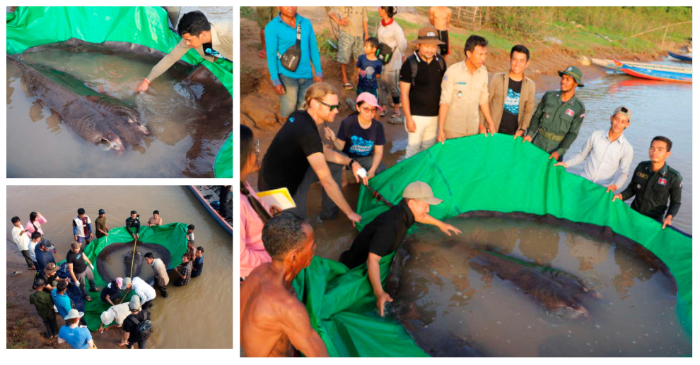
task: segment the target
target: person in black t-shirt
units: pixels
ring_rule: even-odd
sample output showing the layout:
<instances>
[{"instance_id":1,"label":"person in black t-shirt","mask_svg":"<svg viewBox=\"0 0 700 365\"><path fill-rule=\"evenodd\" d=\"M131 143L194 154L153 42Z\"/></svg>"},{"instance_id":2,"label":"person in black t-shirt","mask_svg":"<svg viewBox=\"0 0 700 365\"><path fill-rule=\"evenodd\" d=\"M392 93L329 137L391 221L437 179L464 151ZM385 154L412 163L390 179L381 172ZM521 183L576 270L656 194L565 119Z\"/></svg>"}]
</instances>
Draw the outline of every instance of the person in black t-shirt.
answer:
<instances>
[{"instance_id":1,"label":"person in black t-shirt","mask_svg":"<svg viewBox=\"0 0 700 365\"><path fill-rule=\"evenodd\" d=\"M126 228L127 230L131 235L134 240L138 240L139 236L140 222L140 217L135 210L131 210L131 215L126 220Z\"/></svg>"},{"instance_id":2,"label":"person in black t-shirt","mask_svg":"<svg viewBox=\"0 0 700 365\"><path fill-rule=\"evenodd\" d=\"M386 142L382 124L374 118L378 109L382 110L375 96L369 93L362 93L357 97L356 104L356 113L352 114L342 121L336 137L333 131L329 128L325 129L326 138L333 142L335 148L359 162L361 166L367 170L368 179L370 179L387 168L382 161L384 146Z\"/></svg>"},{"instance_id":3,"label":"person in black t-shirt","mask_svg":"<svg viewBox=\"0 0 700 365\"><path fill-rule=\"evenodd\" d=\"M309 87L305 95L305 110L293 112L275 137L263 159L258 186L261 191L286 187L296 202L295 213L302 218L306 218L306 199L310 186L313 182L320 181L323 188L321 219L329 219L334 217L340 208L352 222L359 222L361 217L354 212L343 196L340 189L343 165L350 167L357 181L362 179L357 175L362 166L354 160L323 145L317 126L327 122L332 122L338 112L339 105L337 92L331 85L324 83L317 83ZM365 176L363 183L368 183Z\"/></svg>"},{"instance_id":4,"label":"person in black t-shirt","mask_svg":"<svg viewBox=\"0 0 700 365\"><path fill-rule=\"evenodd\" d=\"M350 249L342 253L339 261L352 269L366 262L368 275L376 297L376 304L381 316L384 317L384 303L394 301L383 289L381 284L379 262L381 258L396 250L402 243L409 228L416 222L428 224L436 226L448 236L462 232L453 226L436 219L428 214L430 205L442 204L442 200L433 196L432 190L428 184L420 181L416 181L408 185L403 192L403 199L400 203L381 214L365 227L355 239Z\"/></svg>"},{"instance_id":5,"label":"person in black t-shirt","mask_svg":"<svg viewBox=\"0 0 700 365\"><path fill-rule=\"evenodd\" d=\"M418 51L408 57L401 67L399 79L400 83L401 102L405 117L405 126L408 133L408 144L406 150L406 158L430 147L436 143L438 130L438 117L440 101L442 80L446 70L446 65L444 60L440 55L436 54L438 45L445 44L438 38L438 32L433 26L423 28L419 31L418 38L411 43L418 45Z\"/></svg>"},{"instance_id":6,"label":"person in black t-shirt","mask_svg":"<svg viewBox=\"0 0 700 365\"><path fill-rule=\"evenodd\" d=\"M95 285L93 272L94 266L93 265L84 253L80 242L73 242L71 245L71 249L67 254L66 259L71 277L76 286L79 286L86 301L91 302L92 298L89 296L85 286L85 280L88 280L91 292L98 292L99 290Z\"/></svg>"},{"instance_id":7,"label":"person in black t-shirt","mask_svg":"<svg viewBox=\"0 0 700 365\"><path fill-rule=\"evenodd\" d=\"M125 346L130 349L137 343L139 349L145 349L146 345L147 339L140 340L138 332L138 325L143 321L151 319L149 311L141 310L141 305L139 295L133 295L129 303L129 307L131 311L131 314L125 318L122 325L123 333L122 342L118 345Z\"/></svg>"},{"instance_id":8,"label":"person in black t-shirt","mask_svg":"<svg viewBox=\"0 0 700 365\"><path fill-rule=\"evenodd\" d=\"M508 72L494 74L489 85L489 104L495 129L500 133L512 135L516 138L526 133L535 110L534 106L536 87L534 82L523 73L529 64L529 51L524 45L516 45L511 49L510 58L510 68ZM481 115L482 126L484 119Z\"/></svg>"}]
</instances>

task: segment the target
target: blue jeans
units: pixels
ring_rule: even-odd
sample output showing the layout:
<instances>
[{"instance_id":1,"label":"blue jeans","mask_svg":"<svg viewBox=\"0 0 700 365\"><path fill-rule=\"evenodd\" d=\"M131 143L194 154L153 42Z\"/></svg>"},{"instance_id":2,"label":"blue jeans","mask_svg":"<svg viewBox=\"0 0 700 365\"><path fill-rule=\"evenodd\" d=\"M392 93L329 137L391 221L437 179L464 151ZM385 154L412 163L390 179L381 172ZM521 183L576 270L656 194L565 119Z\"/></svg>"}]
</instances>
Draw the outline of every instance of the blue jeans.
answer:
<instances>
[{"instance_id":1,"label":"blue jeans","mask_svg":"<svg viewBox=\"0 0 700 365\"><path fill-rule=\"evenodd\" d=\"M279 74L280 81L281 81L285 88L285 94L280 95L281 110L280 112L281 116L286 118L294 111L302 108L302 106L305 100L305 94L307 89L313 83L313 79L303 78L292 78Z\"/></svg>"}]
</instances>

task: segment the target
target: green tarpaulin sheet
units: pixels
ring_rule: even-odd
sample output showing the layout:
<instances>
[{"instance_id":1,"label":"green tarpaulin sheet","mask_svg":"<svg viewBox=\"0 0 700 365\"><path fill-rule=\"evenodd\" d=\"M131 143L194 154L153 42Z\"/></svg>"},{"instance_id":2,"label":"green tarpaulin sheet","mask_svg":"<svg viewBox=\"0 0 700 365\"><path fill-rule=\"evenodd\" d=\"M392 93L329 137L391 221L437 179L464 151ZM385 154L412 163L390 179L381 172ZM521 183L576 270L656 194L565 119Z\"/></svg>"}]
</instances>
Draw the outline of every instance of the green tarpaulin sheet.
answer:
<instances>
[{"instance_id":1,"label":"green tarpaulin sheet","mask_svg":"<svg viewBox=\"0 0 700 365\"><path fill-rule=\"evenodd\" d=\"M442 204L431 207L430 215L438 219L447 219L469 211L519 212L538 215L549 215L570 221L610 227L612 231L642 245L656 255L668 266L678 285L677 314L688 334L692 334L692 238L674 229L662 229L659 223L634 211L621 201L611 202L612 195L604 188L553 164L546 153L530 143L524 143L509 136L498 134L487 137L480 135L446 141L414 156L381 173L371 180L370 185L390 202L399 203L404 188L411 182L418 180L428 183L437 197L444 200ZM366 275L366 264L349 271L344 265L326 259L314 258L313 263L298 276L295 285L310 314L312 324L321 336L333 356L416 356L422 352L397 322L390 323L372 312L375 299ZM360 228L388 209L386 205L375 200L367 189L361 188L357 210L362 216ZM390 267L386 256L382 265L382 281Z\"/></svg>"},{"instance_id":2,"label":"green tarpaulin sheet","mask_svg":"<svg viewBox=\"0 0 700 365\"><path fill-rule=\"evenodd\" d=\"M167 248L171 255L171 261L168 269L171 269L182 263L181 258L187 251L187 224L181 223L171 223L166 225L150 227L141 226L139 233L139 241L154 244L158 244ZM97 269L97 258L101 251L111 244L116 243L133 243L133 239L127 231L125 227L110 229L109 235L92 241L85 249L84 253ZM100 314L111 306L100 300L100 293L94 293L88 292L94 301L85 303L85 319L90 330L94 331L98 330L100 323ZM97 270L93 270L96 286L103 288L107 284L102 278ZM133 292L127 294L125 302L129 300Z\"/></svg>"},{"instance_id":3,"label":"green tarpaulin sheet","mask_svg":"<svg viewBox=\"0 0 700 365\"><path fill-rule=\"evenodd\" d=\"M29 48L50 43L63 42L73 38L93 43L100 43L108 41L138 44L166 53L170 52L182 38L169 29L167 13L162 7L18 7L13 14L8 12L6 26L7 37L6 50L9 55L23 52ZM214 64L202 58L192 49L183 56L182 60L192 65L203 64L224 85L232 96L233 93L232 63L224 60L217 60ZM215 166L233 165L232 154L218 153ZM225 175L219 176L217 173L216 177L233 177ZM228 148L227 143L221 148Z\"/></svg>"},{"instance_id":4,"label":"green tarpaulin sheet","mask_svg":"<svg viewBox=\"0 0 700 365\"><path fill-rule=\"evenodd\" d=\"M231 134L223 146L222 146L217 155L214 167L215 176L218 178L233 178L233 134Z\"/></svg>"}]
</instances>

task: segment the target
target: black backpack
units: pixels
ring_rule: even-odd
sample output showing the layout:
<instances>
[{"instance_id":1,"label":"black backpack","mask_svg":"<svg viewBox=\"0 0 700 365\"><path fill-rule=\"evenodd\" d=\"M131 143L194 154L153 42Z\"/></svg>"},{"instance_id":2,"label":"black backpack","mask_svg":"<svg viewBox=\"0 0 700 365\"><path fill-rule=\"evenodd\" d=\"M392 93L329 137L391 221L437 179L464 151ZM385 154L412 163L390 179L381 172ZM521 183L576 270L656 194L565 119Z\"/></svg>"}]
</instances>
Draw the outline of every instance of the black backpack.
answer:
<instances>
[{"instance_id":1,"label":"black backpack","mask_svg":"<svg viewBox=\"0 0 700 365\"><path fill-rule=\"evenodd\" d=\"M137 325L135 330L136 334L136 341L143 341L148 339L153 332L153 328L151 320L147 319L139 323L133 314L130 318L133 323Z\"/></svg>"},{"instance_id":2,"label":"black backpack","mask_svg":"<svg viewBox=\"0 0 700 365\"><path fill-rule=\"evenodd\" d=\"M411 85L415 87L415 78L418 72L418 62L417 58L419 57L415 52L413 55L409 56L407 61L410 62L411 70ZM441 72L446 70L446 66L444 58L438 54L435 54L435 59L439 64Z\"/></svg>"},{"instance_id":3,"label":"black backpack","mask_svg":"<svg viewBox=\"0 0 700 365\"><path fill-rule=\"evenodd\" d=\"M376 56L382 63L384 65L388 64L391 60L393 54L395 50L385 43L380 43L376 51Z\"/></svg>"}]
</instances>

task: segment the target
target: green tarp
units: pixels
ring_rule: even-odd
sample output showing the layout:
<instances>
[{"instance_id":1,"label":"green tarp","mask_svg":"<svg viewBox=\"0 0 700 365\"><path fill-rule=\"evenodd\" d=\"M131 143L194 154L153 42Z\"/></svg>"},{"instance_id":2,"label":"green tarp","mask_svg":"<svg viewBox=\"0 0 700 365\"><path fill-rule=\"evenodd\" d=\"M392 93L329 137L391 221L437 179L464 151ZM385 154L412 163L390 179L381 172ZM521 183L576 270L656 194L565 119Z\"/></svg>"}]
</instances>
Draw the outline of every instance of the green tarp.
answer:
<instances>
[{"instance_id":1,"label":"green tarp","mask_svg":"<svg viewBox=\"0 0 700 365\"><path fill-rule=\"evenodd\" d=\"M222 146L217 155L214 167L215 176L218 178L233 178L233 134L231 134L223 146Z\"/></svg>"},{"instance_id":2,"label":"green tarp","mask_svg":"<svg viewBox=\"0 0 700 365\"><path fill-rule=\"evenodd\" d=\"M139 233L139 241L147 243L158 244L167 248L171 255L171 261L168 269L171 269L182 263L181 258L187 251L187 224L181 223L171 223L166 225L150 227L141 226ZM109 235L92 241L85 249L84 253L97 269L97 258L101 251L111 244L116 243L133 243L133 239L127 231L125 227L110 229ZM99 328L100 322L100 314L111 306L107 303L100 301L100 293L94 293L88 292L94 301L85 303L85 317L88 327L91 331L95 331ZM107 284L102 278L97 270L93 270L96 286L102 288ZM127 295L130 298L133 292Z\"/></svg>"},{"instance_id":3,"label":"green tarp","mask_svg":"<svg viewBox=\"0 0 700 365\"><path fill-rule=\"evenodd\" d=\"M610 227L613 232L626 237L649 249L668 266L678 285L677 314L686 331L692 335L692 238L673 229L662 230L659 223L634 211L621 201L611 202L612 193L606 193L606 189L553 164L546 153L530 143L524 143L509 136L497 134L491 138L480 135L446 141L412 157L381 173L371 180L371 187L391 202L399 203L403 189L416 179L428 183L436 196L444 200L442 204L431 207L430 215L438 219L445 219L472 211L519 212L540 215L548 215L572 221ZM331 354L337 356L413 356L420 352L409 336L398 323L388 323L369 310L375 299L366 275L366 265L362 265L344 275L344 265L315 257L311 266L303 271L295 283L310 313L312 324L321 335ZM357 210L362 216L360 228L388 209L384 204L375 200L367 189L361 188ZM385 261L382 266L382 280L386 277L389 264ZM393 343L402 343L394 348Z\"/></svg>"},{"instance_id":4,"label":"green tarp","mask_svg":"<svg viewBox=\"0 0 700 365\"><path fill-rule=\"evenodd\" d=\"M139 44L168 54L182 38L169 29L167 13L162 7L18 7L14 13L8 13L6 23L7 41L6 46L7 54L21 53L29 48L51 43L63 42L73 38L93 43L101 43L107 41ZM214 64L202 58L192 48L181 60L193 65L202 64L213 73L232 95L233 87L232 63L224 60L217 60ZM233 165L232 154L218 153L215 166ZM225 175L219 176L215 177L233 177ZM227 148L228 142L221 148Z\"/></svg>"}]
</instances>

